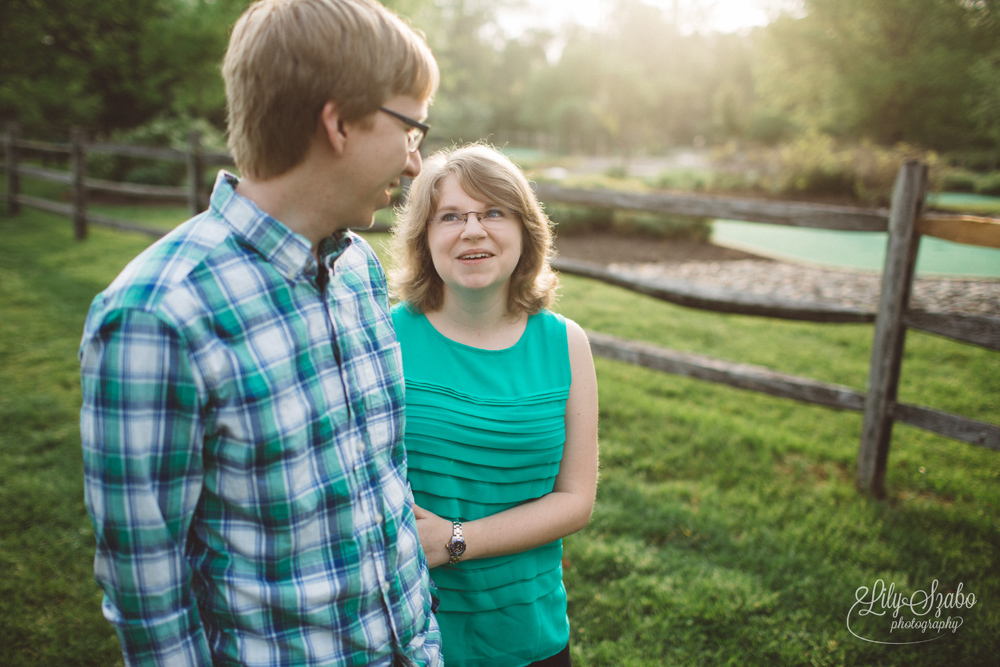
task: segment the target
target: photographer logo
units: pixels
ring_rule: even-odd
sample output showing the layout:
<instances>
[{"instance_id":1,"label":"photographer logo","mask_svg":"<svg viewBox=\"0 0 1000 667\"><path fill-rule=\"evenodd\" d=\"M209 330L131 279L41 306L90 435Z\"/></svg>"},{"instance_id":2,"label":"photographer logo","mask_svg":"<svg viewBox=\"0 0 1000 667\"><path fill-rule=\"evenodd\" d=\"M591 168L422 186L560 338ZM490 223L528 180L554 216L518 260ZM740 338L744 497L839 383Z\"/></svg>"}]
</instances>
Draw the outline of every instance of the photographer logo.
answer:
<instances>
[{"instance_id":1,"label":"photographer logo","mask_svg":"<svg viewBox=\"0 0 1000 667\"><path fill-rule=\"evenodd\" d=\"M964 585L960 582L954 590L940 591L938 580L934 580L928 590L916 590L907 596L897 591L894 583L887 584L879 578L871 587L862 586L855 590L855 601L847 615L847 629L857 638L871 643L900 645L932 642L957 632L964 622L964 618L960 614L963 609L971 609L977 602L974 594L963 590Z\"/></svg>"}]
</instances>

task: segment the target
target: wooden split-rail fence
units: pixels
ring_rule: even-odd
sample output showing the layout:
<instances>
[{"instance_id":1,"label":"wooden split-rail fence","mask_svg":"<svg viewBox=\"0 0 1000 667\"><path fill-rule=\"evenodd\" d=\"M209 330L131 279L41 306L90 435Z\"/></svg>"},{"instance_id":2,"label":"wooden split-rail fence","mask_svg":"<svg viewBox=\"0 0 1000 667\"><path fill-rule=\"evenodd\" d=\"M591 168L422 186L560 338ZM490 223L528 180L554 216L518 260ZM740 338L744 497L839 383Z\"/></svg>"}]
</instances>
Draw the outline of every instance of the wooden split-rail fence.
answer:
<instances>
[{"instance_id":1,"label":"wooden split-rail fence","mask_svg":"<svg viewBox=\"0 0 1000 667\"><path fill-rule=\"evenodd\" d=\"M894 422L900 422L1000 452L1000 426L927 407L898 402L897 395L907 328L919 330L1000 352L1000 317L921 311L908 307L921 234L984 247L1000 248L1000 219L960 215L926 214L923 209L927 183L927 166L915 160L900 166L889 210L672 193L644 194L574 189L551 184L535 186L541 201L599 207L847 231L889 232L878 310L779 299L627 274L593 263L564 258L555 259L556 270L606 282L676 304L711 311L826 323L875 323L867 391L776 372L771 369L676 351L588 330L593 351L597 355L658 370L827 407L864 413L856 476L858 488L879 498L885 495L884 481ZM205 208L204 170L211 166L233 164L229 154L202 151L198 135L193 133L186 151L84 142L83 134L76 130L67 144L23 140L11 125L4 136L8 212L16 213L22 204L71 217L77 239L86 238L88 223L161 236L165 231L87 212L87 195L94 191L187 202L193 215ZM97 153L186 162L189 180L186 187L141 186L91 179L86 176L87 155ZM70 204L20 194L20 175L70 185ZM20 163L22 153L69 155L71 169L67 172Z\"/></svg>"}]
</instances>

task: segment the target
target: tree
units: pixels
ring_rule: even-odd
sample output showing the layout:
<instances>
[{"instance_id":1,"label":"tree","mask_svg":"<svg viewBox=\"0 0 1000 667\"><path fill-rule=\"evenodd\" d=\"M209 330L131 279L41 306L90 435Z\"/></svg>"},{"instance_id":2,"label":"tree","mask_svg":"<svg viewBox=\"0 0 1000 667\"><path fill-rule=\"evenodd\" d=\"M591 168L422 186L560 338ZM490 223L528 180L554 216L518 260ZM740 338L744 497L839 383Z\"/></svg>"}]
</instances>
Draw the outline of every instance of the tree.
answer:
<instances>
[{"instance_id":1,"label":"tree","mask_svg":"<svg viewBox=\"0 0 1000 667\"><path fill-rule=\"evenodd\" d=\"M0 28L0 116L19 121L37 137L56 129L61 135L69 125L82 124L102 133L135 126L164 113L203 115L220 122L224 119L224 101L218 69L228 38L228 30L246 2L241 0L108 0L94 3L79 3L74 0L6 0Z\"/></svg>"},{"instance_id":2,"label":"tree","mask_svg":"<svg viewBox=\"0 0 1000 667\"><path fill-rule=\"evenodd\" d=\"M979 59L970 69L971 76L978 86L970 93L965 101L970 106L970 115L982 137L984 143L995 149L1000 149L1000 47Z\"/></svg>"},{"instance_id":3,"label":"tree","mask_svg":"<svg viewBox=\"0 0 1000 667\"><path fill-rule=\"evenodd\" d=\"M594 31L577 28L564 34L566 44L558 61L535 72L531 93L525 100L524 111L534 119L547 119L548 130L561 136L562 146L587 146L579 138L573 139L572 134L607 138L623 153L660 151L676 145L689 145L696 137L725 136L741 130L751 89L744 37L680 32L672 15L638 0L618 0L606 25ZM695 6L691 2L679 8Z\"/></svg>"},{"instance_id":4,"label":"tree","mask_svg":"<svg viewBox=\"0 0 1000 667\"><path fill-rule=\"evenodd\" d=\"M978 86L970 67L1000 39L995 13L991 15L991 2L973 0L804 0L805 16L800 18L783 17L761 33L761 58L757 77L759 106L784 111L802 126L856 138L868 138L885 145L907 140L935 148L950 148L975 142L977 133L961 100Z\"/></svg>"}]
</instances>

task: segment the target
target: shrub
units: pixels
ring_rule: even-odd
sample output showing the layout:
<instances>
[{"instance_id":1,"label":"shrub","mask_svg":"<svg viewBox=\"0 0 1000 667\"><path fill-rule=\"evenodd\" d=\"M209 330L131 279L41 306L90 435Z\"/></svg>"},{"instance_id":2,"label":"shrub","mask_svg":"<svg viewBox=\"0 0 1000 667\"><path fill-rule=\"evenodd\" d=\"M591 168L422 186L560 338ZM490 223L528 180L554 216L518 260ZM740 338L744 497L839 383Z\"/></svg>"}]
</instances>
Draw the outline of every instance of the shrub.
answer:
<instances>
[{"instance_id":1,"label":"shrub","mask_svg":"<svg viewBox=\"0 0 1000 667\"><path fill-rule=\"evenodd\" d=\"M623 180L628 178L628 171L625 166L617 165L616 166L608 167L604 173L608 178L616 180Z\"/></svg>"},{"instance_id":2,"label":"shrub","mask_svg":"<svg viewBox=\"0 0 1000 667\"><path fill-rule=\"evenodd\" d=\"M940 179L939 183L942 190L956 192L975 192L979 179L977 174L969 170L957 168L947 170Z\"/></svg>"},{"instance_id":3,"label":"shrub","mask_svg":"<svg viewBox=\"0 0 1000 667\"><path fill-rule=\"evenodd\" d=\"M558 228L558 233L563 235L596 231L608 231L611 227L611 221L614 211L584 206L553 203L546 203L544 207L549 217Z\"/></svg>"},{"instance_id":4,"label":"shrub","mask_svg":"<svg viewBox=\"0 0 1000 667\"><path fill-rule=\"evenodd\" d=\"M866 141L856 145L840 145L829 135L809 131L778 148L759 147L742 149L732 144L716 152L715 160L721 173L729 174L730 181L725 188L721 179L715 189L744 189L781 197L836 197L854 200L867 205L886 205L889 201L899 166L908 159L920 159L931 167L931 184L935 189L945 166L935 153L906 144L882 148Z\"/></svg>"},{"instance_id":5,"label":"shrub","mask_svg":"<svg viewBox=\"0 0 1000 667\"><path fill-rule=\"evenodd\" d=\"M201 146L208 151L226 151L224 134L202 118L160 116L146 124L129 130L116 131L104 139L109 143L166 148L185 151L189 148L189 135L192 130L201 132ZM187 173L186 165L182 162L156 160L114 155L98 154L88 159L88 174L95 178L141 184L176 186L184 183Z\"/></svg>"},{"instance_id":6,"label":"shrub","mask_svg":"<svg viewBox=\"0 0 1000 667\"><path fill-rule=\"evenodd\" d=\"M632 236L642 236L666 239L680 239L704 241L710 237L710 223L709 219L683 216L678 216L623 210L615 210L576 205L558 204L552 203L545 206L546 211L558 230L558 234L565 236L593 232L613 233Z\"/></svg>"},{"instance_id":7,"label":"shrub","mask_svg":"<svg viewBox=\"0 0 1000 667\"><path fill-rule=\"evenodd\" d=\"M945 157L949 163L953 164L962 169L980 173L994 171L1000 167L1000 150L965 150L946 153Z\"/></svg>"},{"instance_id":8,"label":"shrub","mask_svg":"<svg viewBox=\"0 0 1000 667\"><path fill-rule=\"evenodd\" d=\"M981 175L976 181L974 189L977 194L1000 196L1000 171L995 171L990 173Z\"/></svg>"},{"instance_id":9,"label":"shrub","mask_svg":"<svg viewBox=\"0 0 1000 667\"><path fill-rule=\"evenodd\" d=\"M711 234L711 220L706 218L616 210L612 218L612 228L615 232L637 236L642 236L665 239L708 241Z\"/></svg>"},{"instance_id":10,"label":"shrub","mask_svg":"<svg viewBox=\"0 0 1000 667\"><path fill-rule=\"evenodd\" d=\"M712 190L715 184L716 178L712 171L703 169L676 169L662 172L655 177L646 181L651 187L656 189L692 192L702 192Z\"/></svg>"},{"instance_id":11,"label":"shrub","mask_svg":"<svg viewBox=\"0 0 1000 667\"><path fill-rule=\"evenodd\" d=\"M980 173L964 168L942 168L940 175L933 184L935 190L968 193L974 193L984 195L1000 196L1000 171Z\"/></svg>"},{"instance_id":12,"label":"shrub","mask_svg":"<svg viewBox=\"0 0 1000 667\"><path fill-rule=\"evenodd\" d=\"M780 113L759 111L752 115L745 132L745 136L752 141L767 145L775 145L790 138L798 129L796 125L788 116Z\"/></svg>"}]
</instances>

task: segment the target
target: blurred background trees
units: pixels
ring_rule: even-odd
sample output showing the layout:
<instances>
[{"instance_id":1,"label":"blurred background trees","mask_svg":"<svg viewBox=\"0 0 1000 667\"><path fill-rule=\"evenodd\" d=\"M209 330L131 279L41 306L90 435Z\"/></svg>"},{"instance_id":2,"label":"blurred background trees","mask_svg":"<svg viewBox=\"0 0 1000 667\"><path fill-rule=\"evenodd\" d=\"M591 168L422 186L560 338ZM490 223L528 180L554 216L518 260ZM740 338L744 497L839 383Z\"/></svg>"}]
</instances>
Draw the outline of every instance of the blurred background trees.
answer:
<instances>
[{"instance_id":1,"label":"blurred background trees","mask_svg":"<svg viewBox=\"0 0 1000 667\"><path fill-rule=\"evenodd\" d=\"M243 0L100 0L84 3L73 0L4 0L0 13L0 118L19 121L32 136L45 136L53 132L65 137L65 127L79 124L99 133L137 127L159 116L201 117L221 126L225 120L224 98L218 67L227 42L229 28L246 4Z\"/></svg>"},{"instance_id":2,"label":"blurred background trees","mask_svg":"<svg viewBox=\"0 0 1000 667\"><path fill-rule=\"evenodd\" d=\"M736 34L713 33L703 19L713 0L677 0L665 10L638 0L609 0L608 19L596 29L574 25L511 30L500 20L520 0L385 0L425 33L439 61L444 79L431 113L433 144L487 137L499 144L536 147L558 152L623 155L660 154L678 147L727 144L772 145L819 133L839 141L869 141L886 147L903 142L940 151L984 152L995 156L1000 146L1000 25L997 3L987 0L799 0L767 26ZM31 137L65 136L68 126L83 125L95 136L110 136L152 123L184 125L206 122L221 131L225 122L224 95L218 70L232 24L248 2L237 0L4 0L0 13L0 120L17 120Z\"/></svg>"},{"instance_id":3,"label":"blurred background trees","mask_svg":"<svg viewBox=\"0 0 1000 667\"><path fill-rule=\"evenodd\" d=\"M805 0L805 15L799 19L783 17L760 33L758 93L762 106L800 126L809 126L839 136L864 137L885 145L905 141L940 149L969 146L988 139L974 121L974 106L988 91L987 81L976 78L976 72L995 72L996 64L984 57L998 45L997 4L979 0Z\"/></svg>"}]
</instances>

